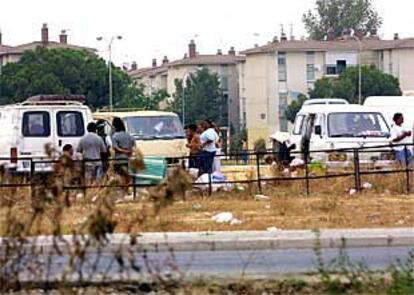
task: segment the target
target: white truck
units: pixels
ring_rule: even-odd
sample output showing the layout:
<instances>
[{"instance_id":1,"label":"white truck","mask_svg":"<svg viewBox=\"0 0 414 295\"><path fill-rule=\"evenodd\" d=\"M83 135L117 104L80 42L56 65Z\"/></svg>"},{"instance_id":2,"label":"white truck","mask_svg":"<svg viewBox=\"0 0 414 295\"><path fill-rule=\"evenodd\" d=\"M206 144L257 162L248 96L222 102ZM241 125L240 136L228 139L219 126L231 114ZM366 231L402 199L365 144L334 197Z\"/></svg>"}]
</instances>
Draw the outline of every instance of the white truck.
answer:
<instances>
[{"instance_id":1,"label":"white truck","mask_svg":"<svg viewBox=\"0 0 414 295\"><path fill-rule=\"evenodd\" d=\"M7 169L19 173L27 173L31 171L31 166L32 160L37 161L46 160L48 156L45 151L45 147L48 143L52 149L59 152L65 144L71 144L75 149L79 140L86 132L86 125L93 120L91 110L87 106L83 104L84 96L40 95L28 98L25 102L16 104L0 106L0 159L0 164L4 165ZM44 163L39 163L35 165L36 171L46 171L50 170L52 166Z\"/></svg>"},{"instance_id":2,"label":"white truck","mask_svg":"<svg viewBox=\"0 0 414 295\"><path fill-rule=\"evenodd\" d=\"M296 151L302 151L306 148L311 151L321 151L339 149L348 149L365 147L386 146L390 144L390 129L382 113L363 106L347 104L349 105L316 105L303 107L299 112L296 117L290 140L296 145ZM339 162L349 162L353 156L351 152L335 153L319 152L310 154L311 158L316 159L328 164L335 165L343 165ZM378 152L372 151L360 154L361 163L376 165L387 165L390 160L390 153L387 148L382 148L388 151L382 152Z\"/></svg>"}]
</instances>

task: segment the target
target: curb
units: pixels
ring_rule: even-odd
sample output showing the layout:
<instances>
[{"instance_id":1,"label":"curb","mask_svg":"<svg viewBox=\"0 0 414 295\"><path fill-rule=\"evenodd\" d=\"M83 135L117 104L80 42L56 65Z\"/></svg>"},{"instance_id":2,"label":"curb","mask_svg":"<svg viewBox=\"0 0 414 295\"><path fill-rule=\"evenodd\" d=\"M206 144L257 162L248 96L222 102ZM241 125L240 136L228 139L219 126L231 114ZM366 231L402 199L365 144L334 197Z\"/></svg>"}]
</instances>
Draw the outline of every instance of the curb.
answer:
<instances>
[{"instance_id":1,"label":"curb","mask_svg":"<svg viewBox=\"0 0 414 295\"><path fill-rule=\"evenodd\" d=\"M137 237L139 249L145 251L205 251L256 250L309 249L313 249L317 241L317 235L315 231L307 230L279 230L275 231L247 231L225 232L154 233L144 233ZM395 228L393 229L328 229L319 231L319 247L323 248L358 247L407 247L414 246L414 228ZM54 249L54 244L63 249L73 244L73 236L67 235L58 239L51 236L44 236L29 238L28 246L34 243L43 253ZM105 246L104 252L122 248L127 249L131 241L130 236L125 234L114 234L107 237L110 242ZM5 240L0 239L0 249ZM90 247L87 251L93 251L94 247Z\"/></svg>"}]
</instances>

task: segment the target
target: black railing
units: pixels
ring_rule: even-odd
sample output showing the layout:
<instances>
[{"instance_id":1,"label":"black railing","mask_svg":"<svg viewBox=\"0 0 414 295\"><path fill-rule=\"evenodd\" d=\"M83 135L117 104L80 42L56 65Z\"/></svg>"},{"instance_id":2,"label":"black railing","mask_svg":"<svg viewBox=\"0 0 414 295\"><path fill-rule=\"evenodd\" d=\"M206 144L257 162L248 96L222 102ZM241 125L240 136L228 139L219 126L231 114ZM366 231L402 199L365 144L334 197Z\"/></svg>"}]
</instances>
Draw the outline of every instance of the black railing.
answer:
<instances>
[{"instance_id":1,"label":"black railing","mask_svg":"<svg viewBox=\"0 0 414 295\"><path fill-rule=\"evenodd\" d=\"M267 176L262 173L262 168L271 165L271 161L276 162L281 171L285 169L290 169L290 165L278 161L281 155L277 152L269 150L262 152L247 151L215 156L220 157L221 167L234 167L240 169L249 167L250 171L255 171L255 177L235 180L220 180L214 179L214 174L208 174L208 182L194 182L193 187L207 187L207 193L212 194L214 185L255 184L258 190L262 192L264 182L304 182L306 188L304 192L308 195L312 193L310 184L314 180L353 177L354 190L359 191L362 187L362 178L367 176L378 175L405 174L405 192L410 194L412 182L411 178L413 170L413 162L409 163L407 156L405 163L396 164L395 160L388 158L393 152L388 145L372 147L348 148L310 151L307 156L299 152L292 152L290 156L303 159L303 163L294 169L301 171L301 175L284 174ZM26 157L22 158L0 158L0 162L15 163L25 161L30 163L29 168L25 170L25 176L21 178L14 177L14 172L6 167L0 182L0 188L12 188L29 187L33 190L42 183L41 171L47 166L46 171L53 171L59 160L38 160ZM63 190L81 190L85 197L88 189L117 188L132 188L134 198L137 197L137 188L153 186L156 184L137 184L135 173L131 173L132 182L128 185L114 184L103 181L99 181L92 183L87 181L85 165L89 162L96 162L97 160L72 161L80 168L80 180L76 183L64 184ZM329 155L339 155L346 157L333 161L315 161L315 155L322 156L329 159ZM325 172L321 175L313 173L312 168L315 163L325 167ZM402 145L407 155L413 149L413 144ZM188 161L190 157L181 157L179 162L184 163ZM340 168L336 169L334 164L338 164ZM384 160L380 156L387 156ZM203 160L201 155L198 160ZM21 182L15 182L18 178ZM108 161L115 161L113 158ZM37 168L42 165L42 169ZM270 162L268 157L272 158Z\"/></svg>"}]
</instances>

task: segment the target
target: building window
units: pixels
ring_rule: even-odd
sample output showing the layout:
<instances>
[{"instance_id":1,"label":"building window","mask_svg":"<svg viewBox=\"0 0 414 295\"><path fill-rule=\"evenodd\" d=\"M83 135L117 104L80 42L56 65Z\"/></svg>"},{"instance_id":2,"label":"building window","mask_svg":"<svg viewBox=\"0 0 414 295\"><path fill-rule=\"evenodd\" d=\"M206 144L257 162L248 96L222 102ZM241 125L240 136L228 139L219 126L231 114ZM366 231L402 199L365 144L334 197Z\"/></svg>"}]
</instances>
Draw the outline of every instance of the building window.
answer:
<instances>
[{"instance_id":1,"label":"building window","mask_svg":"<svg viewBox=\"0 0 414 295\"><path fill-rule=\"evenodd\" d=\"M224 76L220 77L220 85L222 90L224 91L228 91L229 87L228 86L228 78L227 76Z\"/></svg>"},{"instance_id":2,"label":"building window","mask_svg":"<svg viewBox=\"0 0 414 295\"><path fill-rule=\"evenodd\" d=\"M346 71L347 67L347 61L345 60L337 60L336 64L327 64L326 67L326 75L339 75Z\"/></svg>"},{"instance_id":3,"label":"building window","mask_svg":"<svg viewBox=\"0 0 414 295\"><path fill-rule=\"evenodd\" d=\"M224 75L228 75L229 73L229 69L227 64L222 64L221 67L221 74Z\"/></svg>"},{"instance_id":4,"label":"building window","mask_svg":"<svg viewBox=\"0 0 414 295\"><path fill-rule=\"evenodd\" d=\"M284 52L279 52L278 55L278 79L280 82L284 82L287 81L287 72L286 57L286 53Z\"/></svg>"},{"instance_id":5,"label":"building window","mask_svg":"<svg viewBox=\"0 0 414 295\"><path fill-rule=\"evenodd\" d=\"M282 132L287 132L288 130L288 121L286 116L286 112L288 104L288 97L287 93L283 92L284 93L279 93L279 130Z\"/></svg>"},{"instance_id":6,"label":"building window","mask_svg":"<svg viewBox=\"0 0 414 295\"><path fill-rule=\"evenodd\" d=\"M315 81L315 56L314 52L307 52L306 55L306 73L307 81L309 82Z\"/></svg>"}]
</instances>

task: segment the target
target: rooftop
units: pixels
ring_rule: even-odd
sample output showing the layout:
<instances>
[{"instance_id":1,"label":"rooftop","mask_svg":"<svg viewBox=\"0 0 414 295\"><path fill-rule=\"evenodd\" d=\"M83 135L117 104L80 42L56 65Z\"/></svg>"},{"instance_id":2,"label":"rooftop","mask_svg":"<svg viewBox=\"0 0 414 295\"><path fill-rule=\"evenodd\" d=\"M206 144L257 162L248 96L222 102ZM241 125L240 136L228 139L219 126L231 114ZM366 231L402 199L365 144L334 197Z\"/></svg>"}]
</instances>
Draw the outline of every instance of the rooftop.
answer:
<instances>
[{"instance_id":1,"label":"rooftop","mask_svg":"<svg viewBox=\"0 0 414 295\"><path fill-rule=\"evenodd\" d=\"M378 50L404 48L414 48L414 38L410 38L393 40L381 40L377 38L367 38L360 41L360 42L354 39L350 39L329 41L301 40L289 40L270 43L266 45L249 49L242 52L240 54L250 55L248 54L267 53L277 51L316 51L351 50L358 50L360 45L362 50Z\"/></svg>"},{"instance_id":2,"label":"rooftop","mask_svg":"<svg viewBox=\"0 0 414 295\"><path fill-rule=\"evenodd\" d=\"M174 61L168 64L171 66L194 65L207 65L230 64L235 64L240 61L243 61L245 58L241 56L233 55L221 55L215 54L217 55L196 55L195 57L189 58L189 57Z\"/></svg>"},{"instance_id":3,"label":"rooftop","mask_svg":"<svg viewBox=\"0 0 414 295\"><path fill-rule=\"evenodd\" d=\"M160 74L167 73L168 69L168 65L166 64L163 65L154 67L151 67L141 68L137 69L128 71L128 75L134 78L141 78L145 76L155 76Z\"/></svg>"},{"instance_id":4,"label":"rooftop","mask_svg":"<svg viewBox=\"0 0 414 295\"><path fill-rule=\"evenodd\" d=\"M67 35L65 30L62 30L59 36L60 42L52 41L49 40L49 33L48 29L47 24L43 24L43 26L41 29L41 41L36 41L28 43L15 46L11 46L0 44L0 55L9 55L13 54L17 55L21 54L25 51L30 50L34 50L38 47L43 47L52 49L57 48L65 48L81 50L85 50L91 52L96 52L96 49L82 46L75 45L67 43Z\"/></svg>"}]
</instances>

